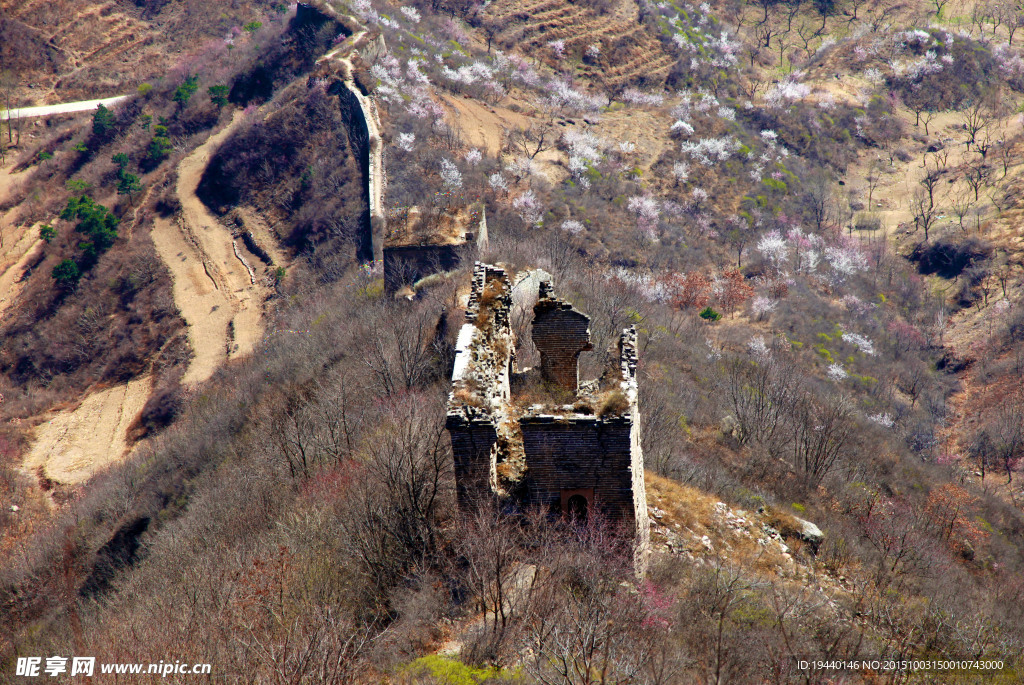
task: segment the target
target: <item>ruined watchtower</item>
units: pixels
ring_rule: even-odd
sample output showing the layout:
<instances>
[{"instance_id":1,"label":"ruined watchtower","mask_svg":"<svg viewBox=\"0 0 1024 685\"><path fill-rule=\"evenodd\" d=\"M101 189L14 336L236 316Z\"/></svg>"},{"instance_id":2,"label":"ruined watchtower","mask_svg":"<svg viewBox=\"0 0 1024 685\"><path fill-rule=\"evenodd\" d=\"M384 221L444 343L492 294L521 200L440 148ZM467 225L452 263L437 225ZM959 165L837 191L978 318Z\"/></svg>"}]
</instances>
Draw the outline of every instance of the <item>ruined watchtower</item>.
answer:
<instances>
[{"instance_id":1,"label":"ruined watchtower","mask_svg":"<svg viewBox=\"0 0 1024 685\"><path fill-rule=\"evenodd\" d=\"M568 303L555 298L550 282L541 281L531 336L541 356L541 369L517 369L514 356L515 340L509 322L512 286L505 270L477 262L465 322L459 334L446 424L452 441L460 507L468 507L487 491L500 496L511 507L541 506L554 513L581 519L598 512L610 522L632 530L635 541L635 565L639 574L646 568L649 537L642 450L640 444L636 368L636 332L631 326L623 331L610 355L603 377L580 384L578 377L578 355L591 349L589 318ZM518 394L512 389L513 381L551 391Z\"/></svg>"}]
</instances>

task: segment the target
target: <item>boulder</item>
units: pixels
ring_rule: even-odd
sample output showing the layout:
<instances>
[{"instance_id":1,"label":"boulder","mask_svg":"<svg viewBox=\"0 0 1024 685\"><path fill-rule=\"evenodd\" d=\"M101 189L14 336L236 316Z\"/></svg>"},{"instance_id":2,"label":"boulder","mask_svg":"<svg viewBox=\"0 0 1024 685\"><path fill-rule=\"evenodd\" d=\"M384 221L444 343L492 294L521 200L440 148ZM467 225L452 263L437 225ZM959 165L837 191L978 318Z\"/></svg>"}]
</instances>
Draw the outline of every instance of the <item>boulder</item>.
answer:
<instances>
[{"instance_id":1,"label":"boulder","mask_svg":"<svg viewBox=\"0 0 1024 685\"><path fill-rule=\"evenodd\" d=\"M797 517L793 517L801 527L800 533L799 537L810 546L813 553L816 554L820 546L824 539L824 534L817 525L811 522Z\"/></svg>"}]
</instances>

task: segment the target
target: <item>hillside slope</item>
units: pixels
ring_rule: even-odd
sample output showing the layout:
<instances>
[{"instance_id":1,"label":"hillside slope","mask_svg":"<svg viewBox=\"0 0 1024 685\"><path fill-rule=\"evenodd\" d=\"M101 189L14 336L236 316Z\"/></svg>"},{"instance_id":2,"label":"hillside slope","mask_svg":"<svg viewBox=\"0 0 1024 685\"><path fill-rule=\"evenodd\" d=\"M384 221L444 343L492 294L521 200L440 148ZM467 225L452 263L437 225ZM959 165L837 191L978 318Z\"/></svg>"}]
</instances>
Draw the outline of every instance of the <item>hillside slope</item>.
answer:
<instances>
[{"instance_id":1,"label":"hillside slope","mask_svg":"<svg viewBox=\"0 0 1024 685\"><path fill-rule=\"evenodd\" d=\"M88 652L101 661L158 661L174 654L261 682L416 683L637 683L1018 682L1024 665L1024 400L1023 167L1019 162L1024 73L1019 33L994 4L759 4L578 0L406 3L360 0L300 7L301 27L271 23L204 57L189 58L116 111L108 139L85 118L47 130L21 158L19 186L58 191L9 206L19 233L3 263L39 259L3 324L0 456L13 464L32 452L26 427L51 405L83 417L132 384L154 384L130 436L146 435L129 455L76 487L0 473L4 495L20 509L0 508L0 667L22 655ZM646 576L634 574L631 543L596 504L592 515L524 505L514 492L459 499L447 422L450 397L466 398L467 416L486 408L487 379L451 386L461 321L486 322L504 293L483 289L469 302L472 259L500 265L513 282L535 284L546 271L570 306L586 315L591 350L579 354L579 378L610 378L624 327L636 328L640 430L652 548ZM489 244L388 297L380 263L365 261L370 233L414 214L441 222L469 206L486 210ZM531 335L532 294L518 294L507 320L516 342L488 343L513 365L509 409L525 413L546 402L603 417L615 403L563 405L566 393L533 380L543 361ZM77 178L123 218L114 246L90 265L81 229L68 219L42 245L32 238L73 196ZM147 339L132 366L106 366L105 336L128 315ZM369 161L381 150L384 216L369 217ZM87 266L76 289L62 292L52 269L67 260ZM380 128L363 125L349 83L375 106ZM845 672L800 667L803 658L860 662ZM59 444L80 423L55 421L38 433ZM898 675L870 664L876 657L924 663ZM137 172L145 195L114 192ZM335 46L347 54L343 65L315 59Z\"/></svg>"}]
</instances>

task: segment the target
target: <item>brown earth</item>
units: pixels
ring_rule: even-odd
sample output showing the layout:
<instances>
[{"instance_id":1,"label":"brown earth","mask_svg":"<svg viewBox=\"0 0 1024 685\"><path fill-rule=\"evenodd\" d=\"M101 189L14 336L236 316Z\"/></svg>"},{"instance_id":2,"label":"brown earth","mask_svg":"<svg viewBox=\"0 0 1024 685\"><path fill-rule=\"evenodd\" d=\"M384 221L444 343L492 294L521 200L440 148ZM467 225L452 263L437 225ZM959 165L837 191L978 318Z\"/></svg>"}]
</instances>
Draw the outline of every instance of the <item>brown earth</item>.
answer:
<instances>
[{"instance_id":1,"label":"brown earth","mask_svg":"<svg viewBox=\"0 0 1024 685\"><path fill-rule=\"evenodd\" d=\"M195 189L213 151L242 119L240 113L231 124L209 139L179 164L176 190L183 209L176 219L156 217L151 235L157 252L171 272L175 302L188 326L188 338L195 355L182 381L194 385L208 379L224 360L251 352L261 333L261 304L264 290L242 259L245 254L227 228L214 218L195 195ZM99 470L123 458L128 449L127 431L138 417L151 391L151 377L148 373L128 383L89 394L78 406L55 413L49 420L35 429L35 440L25 460L23 469L61 483L73 484L86 480ZM33 228L23 231L21 239L12 245L10 265L0 273L0 311L16 297L20 286L17 282L24 265L42 242Z\"/></svg>"},{"instance_id":2,"label":"brown earth","mask_svg":"<svg viewBox=\"0 0 1024 685\"><path fill-rule=\"evenodd\" d=\"M127 430L138 417L150 393L151 387L151 375L147 374L128 383L92 393L75 409L56 413L51 419L36 428L34 442L24 462L24 469L33 474L45 475L49 479L66 484L74 484L86 481L95 473L110 464L120 461L128 451Z\"/></svg>"},{"instance_id":3,"label":"brown earth","mask_svg":"<svg viewBox=\"0 0 1024 685\"><path fill-rule=\"evenodd\" d=\"M189 341L195 355L183 379L187 385L205 381L225 359L250 353L261 334L262 302L265 288L253 279L249 270L237 255L240 249L230 231L214 217L196 195L196 188L212 154L242 120L240 112L229 125L209 139L180 163L176 189L182 208L181 215L175 219L157 218L151 236L158 253L173 275L175 303L188 325Z\"/></svg>"}]
</instances>

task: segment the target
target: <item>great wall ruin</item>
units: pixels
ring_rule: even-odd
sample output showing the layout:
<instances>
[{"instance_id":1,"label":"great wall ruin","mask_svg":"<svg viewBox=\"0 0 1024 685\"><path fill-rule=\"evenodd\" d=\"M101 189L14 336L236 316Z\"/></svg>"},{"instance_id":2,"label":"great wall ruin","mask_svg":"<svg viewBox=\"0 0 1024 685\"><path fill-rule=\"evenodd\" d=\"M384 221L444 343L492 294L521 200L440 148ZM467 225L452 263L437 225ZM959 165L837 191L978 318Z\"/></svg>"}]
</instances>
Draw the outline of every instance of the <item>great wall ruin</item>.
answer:
<instances>
[{"instance_id":1,"label":"great wall ruin","mask_svg":"<svg viewBox=\"0 0 1024 685\"><path fill-rule=\"evenodd\" d=\"M646 568L650 545L638 403L636 330L631 326L622 332L600 379L578 382L578 354L591 349L588 317L555 297L550 281L541 281L534 314L532 338L543 360L539 369L516 369L515 338L511 329L512 283L504 268L476 262L465 322L459 332L446 423L452 444L459 504L465 511L484 497L497 496L506 510L524 510L535 507L582 522L596 514L634 537L634 567L641 576Z\"/></svg>"}]
</instances>

